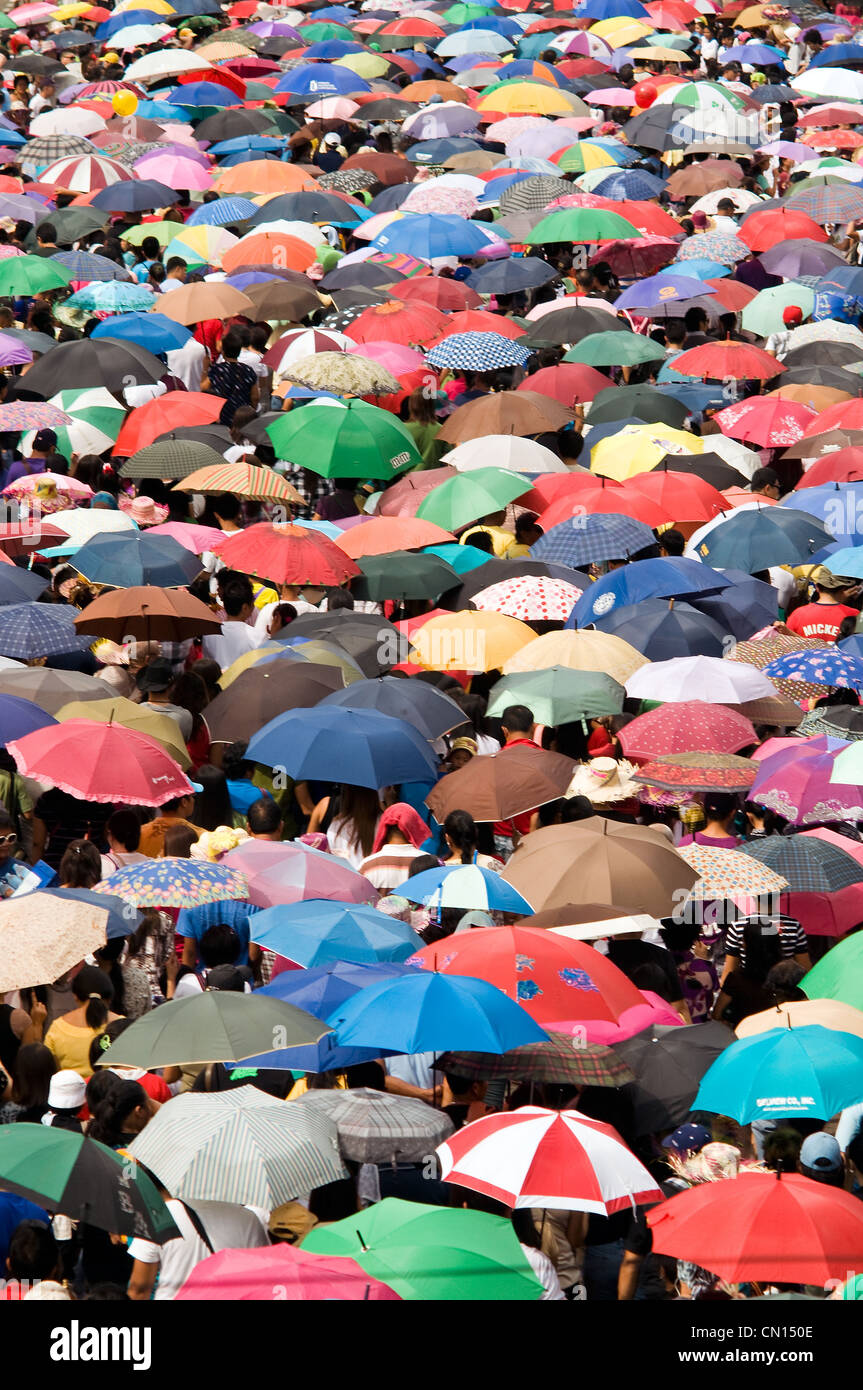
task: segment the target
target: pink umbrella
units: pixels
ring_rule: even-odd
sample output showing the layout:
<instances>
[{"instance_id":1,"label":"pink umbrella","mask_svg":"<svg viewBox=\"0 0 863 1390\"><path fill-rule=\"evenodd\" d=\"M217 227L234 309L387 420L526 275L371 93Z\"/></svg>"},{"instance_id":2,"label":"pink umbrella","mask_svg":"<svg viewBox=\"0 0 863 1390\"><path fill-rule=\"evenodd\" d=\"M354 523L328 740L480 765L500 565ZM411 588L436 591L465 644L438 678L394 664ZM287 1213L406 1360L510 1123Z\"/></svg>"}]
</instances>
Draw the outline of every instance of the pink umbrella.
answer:
<instances>
[{"instance_id":1,"label":"pink umbrella","mask_svg":"<svg viewBox=\"0 0 863 1390\"><path fill-rule=\"evenodd\" d=\"M348 120L359 108L357 103L348 98L339 96L321 98L306 108L305 116L320 119Z\"/></svg>"},{"instance_id":2,"label":"pink umbrella","mask_svg":"<svg viewBox=\"0 0 863 1390\"><path fill-rule=\"evenodd\" d=\"M591 94L591 101L596 105L615 107L633 107L637 105L635 97L631 90L619 88L610 88Z\"/></svg>"},{"instance_id":3,"label":"pink umbrella","mask_svg":"<svg viewBox=\"0 0 863 1390\"><path fill-rule=\"evenodd\" d=\"M167 522L148 528L150 535L168 535L186 549L198 555L220 543L224 538L224 532L217 528L185 522Z\"/></svg>"},{"instance_id":4,"label":"pink umbrella","mask_svg":"<svg viewBox=\"0 0 863 1390\"><path fill-rule=\"evenodd\" d=\"M166 124L163 128L163 134L158 139L160 143L172 143L197 150L199 146L191 126L184 124Z\"/></svg>"},{"instance_id":5,"label":"pink umbrella","mask_svg":"<svg viewBox=\"0 0 863 1390\"><path fill-rule=\"evenodd\" d=\"M388 1286L370 1276L351 1258L318 1254L283 1244L260 1248L220 1250L202 1261L196 1266L176 1296L176 1301L273 1301L275 1289L280 1291L279 1297L289 1301L365 1301L400 1300L400 1296Z\"/></svg>"},{"instance_id":6,"label":"pink umbrella","mask_svg":"<svg viewBox=\"0 0 863 1390\"><path fill-rule=\"evenodd\" d=\"M155 153L138 161L134 167L134 174L140 178L153 179L174 188L193 191L208 191L212 182L212 174L207 170L202 168L194 157Z\"/></svg>"},{"instance_id":7,"label":"pink umbrella","mask_svg":"<svg viewBox=\"0 0 863 1390\"><path fill-rule=\"evenodd\" d=\"M635 1005L625 1010L616 1023L603 1020L553 1022L543 1025L549 1030L577 1036L587 1042L608 1045L625 1041L652 1025L673 1026L686 1026L681 1017L667 1002L653 991L642 991L644 1003Z\"/></svg>"},{"instance_id":8,"label":"pink umbrella","mask_svg":"<svg viewBox=\"0 0 863 1390\"><path fill-rule=\"evenodd\" d=\"M275 842L251 840L230 851L222 860L225 865L246 874L249 884L249 899L255 906L266 907L303 901L313 898L353 903L376 903L379 895L369 881L336 857L295 842Z\"/></svg>"},{"instance_id":9,"label":"pink umbrella","mask_svg":"<svg viewBox=\"0 0 863 1390\"><path fill-rule=\"evenodd\" d=\"M60 725L27 734L7 745L21 774L55 785L72 796L91 801L129 805L158 806L169 800L191 794L192 786L179 766L155 739L118 724L106 724L86 719L71 719Z\"/></svg>"},{"instance_id":10,"label":"pink umbrella","mask_svg":"<svg viewBox=\"0 0 863 1390\"><path fill-rule=\"evenodd\" d=\"M190 144L173 137L164 143L163 150L151 151L140 157L145 161L150 158L162 158L164 154L174 155L183 159L190 159L208 169L212 167L212 161L196 142ZM182 131L182 127L177 129Z\"/></svg>"},{"instance_id":11,"label":"pink umbrella","mask_svg":"<svg viewBox=\"0 0 863 1390\"><path fill-rule=\"evenodd\" d=\"M352 346L349 351L370 359L384 367L396 377L417 369L425 369L426 365L424 355L406 346L384 341L372 341Z\"/></svg>"}]
</instances>

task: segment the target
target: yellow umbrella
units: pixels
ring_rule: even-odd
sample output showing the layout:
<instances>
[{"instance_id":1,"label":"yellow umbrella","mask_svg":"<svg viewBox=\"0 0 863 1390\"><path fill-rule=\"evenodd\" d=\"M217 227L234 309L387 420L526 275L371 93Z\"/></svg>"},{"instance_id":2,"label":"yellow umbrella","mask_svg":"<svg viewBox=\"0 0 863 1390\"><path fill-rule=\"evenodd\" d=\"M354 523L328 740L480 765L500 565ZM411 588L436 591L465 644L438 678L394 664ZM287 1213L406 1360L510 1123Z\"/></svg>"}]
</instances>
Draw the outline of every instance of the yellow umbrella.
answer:
<instances>
[{"instance_id":1,"label":"yellow umbrella","mask_svg":"<svg viewBox=\"0 0 863 1390\"><path fill-rule=\"evenodd\" d=\"M591 471L621 481L655 468L667 454L687 454L703 452L704 446L701 438L685 431L674 429L662 423L627 425L615 435L602 440L591 450Z\"/></svg>"},{"instance_id":2,"label":"yellow umbrella","mask_svg":"<svg viewBox=\"0 0 863 1390\"><path fill-rule=\"evenodd\" d=\"M809 999L784 1003L746 1018L736 1027L737 1037L749 1037L777 1028L817 1025L863 1038L863 1011L835 999Z\"/></svg>"},{"instance_id":3,"label":"yellow umbrella","mask_svg":"<svg viewBox=\"0 0 863 1390\"><path fill-rule=\"evenodd\" d=\"M748 29L762 27L767 27L774 22L765 12L772 8L768 5L755 5L746 9L740 14L735 22L736 26Z\"/></svg>"},{"instance_id":4,"label":"yellow umbrella","mask_svg":"<svg viewBox=\"0 0 863 1390\"><path fill-rule=\"evenodd\" d=\"M250 46L239 39L228 41L217 41L200 46L194 50L201 58L213 63L238 58L248 58L251 52Z\"/></svg>"},{"instance_id":5,"label":"yellow umbrella","mask_svg":"<svg viewBox=\"0 0 863 1390\"><path fill-rule=\"evenodd\" d=\"M335 644L312 640L302 644L302 660L316 664L333 666L341 669L346 685L364 678L359 668L346 653L340 653ZM265 657L278 653L284 654L285 649L283 645L271 643L243 654L223 672L219 679L219 686L225 690L238 676Z\"/></svg>"},{"instance_id":6,"label":"yellow umbrella","mask_svg":"<svg viewBox=\"0 0 863 1390\"><path fill-rule=\"evenodd\" d=\"M522 648L531 643L534 637L533 630L525 623L498 613L462 611L431 619L414 632L411 638L414 658L426 669L439 671L458 670L481 672L499 669Z\"/></svg>"},{"instance_id":7,"label":"yellow umbrella","mask_svg":"<svg viewBox=\"0 0 863 1390\"><path fill-rule=\"evenodd\" d=\"M190 250L200 256L205 265L215 265L219 263L223 254L239 243L239 238L229 232L223 227L207 225L198 225L182 228L174 238L175 242L188 246Z\"/></svg>"},{"instance_id":8,"label":"yellow umbrella","mask_svg":"<svg viewBox=\"0 0 863 1390\"><path fill-rule=\"evenodd\" d=\"M151 236L157 239L159 243L163 248L178 236L178 223L169 221L162 221L137 225L124 234L123 238L133 245L141 245L144 239Z\"/></svg>"},{"instance_id":9,"label":"yellow umbrella","mask_svg":"<svg viewBox=\"0 0 863 1390\"><path fill-rule=\"evenodd\" d=\"M121 695L107 700L82 702L72 701L62 707L55 717L61 722L70 719L85 719L118 724L149 736L158 741L185 771L191 766L191 759L183 739L177 720L166 714L159 713L156 707L144 704L137 704Z\"/></svg>"},{"instance_id":10,"label":"yellow umbrella","mask_svg":"<svg viewBox=\"0 0 863 1390\"><path fill-rule=\"evenodd\" d=\"M537 83L523 82L501 87L479 99L476 109L481 112L490 111L512 114L571 115L575 111L583 109L580 101L562 90Z\"/></svg>"},{"instance_id":11,"label":"yellow umbrella","mask_svg":"<svg viewBox=\"0 0 863 1390\"><path fill-rule=\"evenodd\" d=\"M87 12L92 6L86 3L81 3L81 0L76 0L76 3L69 3L52 10L52 19L59 21L63 21L81 16Z\"/></svg>"},{"instance_id":12,"label":"yellow umbrella","mask_svg":"<svg viewBox=\"0 0 863 1390\"><path fill-rule=\"evenodd\" d=\"M505 663L503 670L505 675L521 672L542 670L561 665L570 669L606 673L620 684L624 684L639 668L648 663L646 658L627 642L611 634L585 629L553 631L536 638L520 650Z\"/></svg>"},{"instance_id":13,"label":"yellow umbrella","mask_svg":"<svg viewBox=\"0 0 863 1390\"><path fill-rule=\"evenodd\" d=\"M60 898L36 891L0 903L0 993L31 987L57 979L87 956L105 945L108 912L83 901Z\"/></svg>"},{"instance_id":14,"label":"yellow umbrella","mask_svg":"<svg viewBox=\"0 0 863 1390\"><path fill-rule=\"evenodd\" d=\"M389 63L377 53L361 53L359 54L349 54L335 60L335 65L345 67L365 79L372 79L380 77L389 69Z\"/></svg>"},{"instance_id":15,"label":"yellow umbrella","mask_svg":"<svg viewBox=\"0 0 863 1390\"><path fill-rule=\"evenodd\" d=\"M146 9L151 12L162 15L172 15L176 13L173 5L164 0L147 0ZM121 3L114 7L114 14L141 8L141 0L121 0Z\"/></svg>"},{"instance_id":16,"label":"yellow umbrella","mask_svg":"<svg viewBox=\"0 0 863 1390\"><path fill-rule=\"evenodd\" d=\"M598 35L613 49L636 43L655 32L655 27L625 16L617 16L596 22L587 32Z\"/></svg>"}]
</instances>

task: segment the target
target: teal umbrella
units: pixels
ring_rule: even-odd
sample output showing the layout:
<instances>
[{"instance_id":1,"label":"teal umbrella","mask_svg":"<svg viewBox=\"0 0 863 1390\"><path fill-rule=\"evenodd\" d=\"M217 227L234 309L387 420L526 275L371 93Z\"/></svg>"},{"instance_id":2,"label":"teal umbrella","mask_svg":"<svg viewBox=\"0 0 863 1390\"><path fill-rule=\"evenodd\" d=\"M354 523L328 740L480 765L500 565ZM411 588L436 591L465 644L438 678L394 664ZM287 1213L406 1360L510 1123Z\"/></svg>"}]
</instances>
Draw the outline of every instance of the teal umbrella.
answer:
<instances>
[{"instance_id":1,"label":"teal umbrella","mask_svg":"<svg viewBox=\"0 0 863 1390\"><path fill-rule=\"evenodd\" d=\"M510 705L521 704L529 708L537 722L549 727L589 718L622 713L625 696L624 687L604 673L571 669L567 667L555 666L539 670L515 673L499 680L489 692L488 717L498 717Z\"/></svg>"},{"instance_id":2,"label":"teal umbrella","mask_svg":"<svg viewBox=\"0 0 863 1390\"><path fill-rule=\"evenodd\" d=\"M356 561L363 575L351 582L351 591L357 598L378 602L389 599L401 601L417 599L439 600L442 594L459 585L459 574L451 564L433 554L404 551L396 551L385 554L365 556Z\"/></svg>"}]
</instances>

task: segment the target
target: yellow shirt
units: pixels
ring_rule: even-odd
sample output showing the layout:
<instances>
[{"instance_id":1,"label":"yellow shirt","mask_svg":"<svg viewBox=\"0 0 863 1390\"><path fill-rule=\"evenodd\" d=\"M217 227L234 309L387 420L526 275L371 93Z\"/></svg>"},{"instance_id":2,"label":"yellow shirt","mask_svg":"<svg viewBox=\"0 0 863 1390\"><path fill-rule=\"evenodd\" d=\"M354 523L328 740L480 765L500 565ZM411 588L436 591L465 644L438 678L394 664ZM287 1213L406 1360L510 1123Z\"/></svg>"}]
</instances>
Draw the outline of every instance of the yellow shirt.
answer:
<instances>
[{"instance_id":1,"label":"yellow shirt","mask_svg":"<svg viewBox=\"0 0 863 1390\"><path fill-rule=\"evenodd\" d=\"M499 527L490 525L478 525L465 532L460 539L464 543L468 543L471 536L480 533L487 534L491 537L494 557L504 558L514 542L514 534Z\"/></svg>"},{"instance_id":2,"label":"yellow shirt","mask_svg":"<svg viewBox=\"0 0 863 1390\"><path fill-rule=\"evenodd\" d=\"M55 1020L49 1029L43 1041L56 1060L58 1070L75 1070L86 1080L94 1073L89 1060L89 1053L92 1040L103 1032L102 1028L96 1029L71 1025L62 1017Z\"/></svg>"}]
</instances>

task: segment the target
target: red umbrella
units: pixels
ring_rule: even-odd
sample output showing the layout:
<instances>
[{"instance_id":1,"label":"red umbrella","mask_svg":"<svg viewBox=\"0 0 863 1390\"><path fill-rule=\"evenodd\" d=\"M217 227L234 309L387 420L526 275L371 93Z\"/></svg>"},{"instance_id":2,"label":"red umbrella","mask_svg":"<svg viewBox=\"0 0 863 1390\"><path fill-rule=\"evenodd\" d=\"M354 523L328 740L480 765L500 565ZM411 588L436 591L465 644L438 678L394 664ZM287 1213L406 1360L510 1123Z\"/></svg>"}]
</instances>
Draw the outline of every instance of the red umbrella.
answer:
<instances>
[{"instance_id":1,"label":"red umbrella","mask_svg":"<svg viewBox=\"0 0 863 1390\"><path fill-rule=\"evenodd\" d=\"M652 275L673 260L680 240L669 236L646 235L636 240L632 238L615 240L598 247L591 257L591 261L606 261L617 276L629 278L639 278Z\"/></svg>"},{"instance_id":2,"label":"red umbrella","mask_svg":"<svg viewBox=\"0 0 863 1390\"><path fill-rule=\"evenodd\" d=\"M82 719L72 719L48 729L41 729L7 744L21 774L52 784L73 796L89 801L133 805L158 806L177 797L193 794L192 785L178 765L155 739L121 725Z\"/></svg>"},{"instance_id":3,"label":"red umbrella","mask_svg":"<svg viewBox=\"0 0 863 1390\"><path fill-rule=\"evenodd\" d=\"M432 306L413 303L407 304L397 300L391 300L382 304L370 306L350 324L346 326L345 332L354 342L375 341L386 341L403 345L418 343L426 346L440 336L446 336L453 331L446 316Z\"/></svg>"},{"instance_id":4,"label":"red umbrella","mask_svg":"<svg viewBox=\"0 0 863 1390\"><path fill-rule=\"evenodd\" d=\"M598 513L623 513L652 527L666 524L668 520L665 508L660 506L649 498L624 489L585 488L582 492L568 497L562 497L540 514L539 521L545 531L576 516Z\"/></svg>"},{"instance_id":5,"label":"red umbrella","mask_svg":"<svg viewBox=\"0 0 863 1390\"><path fill-rule=\"evenodd\" d=\"M655 204L642 201L623 202L603 199L603 205L607 210L615 212L622 216L646 236L675 238L680 236L680 225L666 211Z\"/></svg>"},{"instance_id":6,"label":"red umbrella","mask_svg":"<svg viewBox=\"0 0 863 1390\"><path fill-rule=\"evenodd\" d=\"M475 977L493 984L518 1003L538 1024L558 1020L576 1021L591 1019L617 1020L622 1012L644 1002L639 990L609 959L585 943L570 940L549 931L514 927L497 927L472 930L426 947L410 959L425 969Z\"/></svg>"},{"instance_id":7,"label":"red umbrella","mask_svg":"<svg viewBox=\"0 0 863 1390\"><path fill-rule=\"evenodd\" d=\"M608 491L619 491L623 485L610 478L604 478L584 472L544 474L535 478L533 488L522 497L521 502L525 507L538 511L544 510L562 498L577 498L580 488L595 488L598 483Z\"/></svg>"},{"instance_id":8,"label":"red umbrella","mask_svg":"<svg viewBox=\"0 0 863 1390\"><path fill-rule=\"evenodd\" d=\"M745 284L736 280L724 278L722 279L709 279L705 282L714 292L714 300L727 312L740 312L757 295L757 291Z\"/></svg>"},{"instance_id":9,"label":"red umbrella","mask_svg":"<svg viewBox=\"0 0 863 1390\"><path fill-rule=\"evenodd\" d=\"M130 457L141 449L151 444L162 435L178 427L208 424L218 421L226 399L215 395L196 392L172 391L132 410L123 423L112 452L115 456Z\"/></svg>"},{"instance_id":10,"label":"red umbrella","mask_svg":"<svg viewBox=\"0 0 863 1390\"><path fill-rule=\"evenodd\" d=\"M816 417L804 430L803 437L807 438L838 428L845 430L863 430L863 399L858 398L837 403ZM680 359L675 359L676 368Z\"/></svg>"},{"instance_id":11,"label":"red umbrella","mask_svg":"<svg viewBox=\"0 0 863 1390\"><path fill-rule=\"evenodd\" d=\"M770 1280L822 1286L832 1279L846 1280L849 1271L863 1269L863 1205L850 1194L796 1174L777 1174L744 1173L733 1179L700 1184L667 1200L646 1215L652 1231L654 1252L697 1263L730 1283Z\"/></svg>"},{"instance_id":12,"label":"red umbrella","mask_svg":"<svg viewBox=\"0 0 863 1390\"><path fill-rule=\"evenodd\" d=\"M410 551L454 541L455 537L449 532L433 523L412 517L382 517L370 517L366 522L347 531L333 543L347 555L356 560L363 556L382 555L397 551Z\"/></svg>"},{"instance_id":13,"label":"red umbrella","mask_svg":"<svg viewBox=\"0 0 863 1390\"><path fill-rule=\"evenodd\" d=\"M674 370L684 375L702 379L723 380L770 379L787 369L772 356L761 349L741 342L727 341L703 344L682 353L674 361Z\"/></svg>"},{"instance_id":14,"label":"red umbrella","mask_svg":"<svg viewBox=\"0 0 863 1390\"><path fill-rule=\"evenodd\" d=\"M290 524L262 522L225 537L218 552L227 566L278 585L340 586L348 579L361 574L359 567L329 538L318 532Z\"/></svg>"},{"instance_id":15,"label":"red umbrella","mask_svg":"<svg viewBox=\"0 0 863 1390\"><path fill-rule=\"evenodd\" d=\"M647 499L663 509L666 521L689 522L707 522L730 508L722 493L697 475L676 472L664 468L637 475L626 483L624 490L627 499L626 512L630 513L629 500L634 494Z\"/></svg>"},{"instance_id":16,"label":"red umbrella","mask_svg":"<svg viewBox=\"0 0 863 1390\"><path fill-rule=\"evenodd\" d=\"M758 741L752 723L739 713L724 706L694 701L670 702L637 717L621 729L618 736L620 744L627 758L639 761L647 761L654 757L677 753L698 751L720 754L734 754Z\"/></svg>"},{"instance_id":17,"label":"red umbrella","mask_svg":"<svg viewBox=\"0 0 863 1390\"><path fill-rule=\"evenodd\" d=\"M459 312L446 319L445 324L436 341L441 341L445 338L454 334L472 332L494 332L500 335L514 340L524 336L525 330L508 318L480 309Z\"/></svg>"},{"instance_id":18,"label":"red umbrella","mask_svg":"<svg viewBox=\"0 0 863 1390\"><path fill-rule=\"evenodd\" d=\"M390 292L393 297L405 302L414 302L429 305L443 312L467 311L479 307L482 301L476 291L462 282L450 279L442 279L438 277L422 277L418 279L411 279L392 287Z\"/></svg>"},{"instance_id":19,"label":"red umbrella","mask_svg":"<svg viewBox=\"0 0 863 1390\"><path fill-rule=\"evenodd\" d=\"M737 234L742 241L754 251L759 252L765 251L785 241L799 239L822 243L829 240L822 227L806 214L789 208L773 208L763 211L756 211L743 221Z\"/></svg>"},{"instance_id":20,"label":"red umbrella","mask_svg":"<svg viewBox=\"0 0 863 1390\"><path fill-rule=\"evenodd\" d=\"M543 368L533 375L524 379L517 389L538 391L555 399L565 406L592 401L598 394L614 385L609 378L591 366L575 363L561 363L554 366Z\"/></svg>"},{"instance_id":21,"label":"red umbrella","mask_svg":"<svg viewBox=\"0 0 863 1390\"><path fill-rule=\"evenodd\" d=\"M815 461L795 487L795 491L830 483L842 483L863 480L863 450L854 448L844 448L823 456Z\"/></svg>"},{"instance_id":22,"label":"red umbrella","mask_svg":"<svg viewBox=\"0 0 863 1390\"><path fill-rule=\"evenodd\" d=\"M753 443L761 447L787 447L801 440L808 425L820 417L806 405L773 397L753 397L726 407L714 417L723 434L738 440Z\"/></svg>"}]
</instances>

